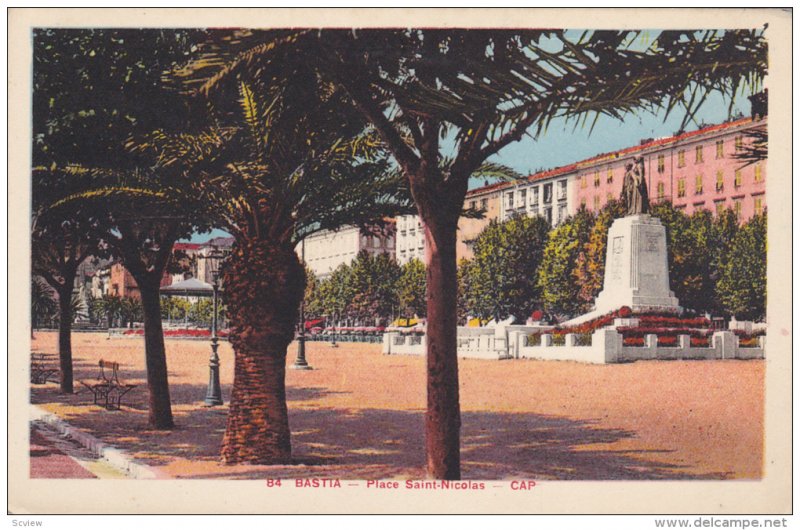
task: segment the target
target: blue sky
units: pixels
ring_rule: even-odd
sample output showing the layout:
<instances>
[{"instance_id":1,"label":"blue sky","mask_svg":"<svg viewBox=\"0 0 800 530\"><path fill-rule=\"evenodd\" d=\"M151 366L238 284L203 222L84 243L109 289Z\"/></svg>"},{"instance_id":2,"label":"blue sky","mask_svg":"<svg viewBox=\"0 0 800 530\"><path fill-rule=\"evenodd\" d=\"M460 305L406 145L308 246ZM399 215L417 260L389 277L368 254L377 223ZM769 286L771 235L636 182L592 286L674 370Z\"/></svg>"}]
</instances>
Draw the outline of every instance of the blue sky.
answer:
<instances>
[{"instance_id":1,"label":"blue sky","mask_svg":"<svg viewBox=\"0 0 800 530\"><path fill-rule=\"evenodd\" d=\"M554 121L543 135L536 139L527 136L517 143L511 144L492 157L491 161L507 165L523 175L531 174L538 170L553 168L591 157L595 155L620 149L637 144L643 139L670 136L679 130L683 115L679 109L665 118L665 113L654 114L648 113L630 114L622 121L605 116L601 116L590 135L590 126L575 128L574 122ZM714 124L725 121L728 117L728 102L720 95L712 94L695 116L697 123ZM734 112L738 111L745 115L750 115L750 105L745 94L737 97ZM214 237L227 234L219 229L210 233L196 234L191 238L191 242L202 242ZM478 187L484 183L481 179L471 183L471 188ZM687 127L687 131L698 129L694 123Z\"/></svg>"}]
</instances>

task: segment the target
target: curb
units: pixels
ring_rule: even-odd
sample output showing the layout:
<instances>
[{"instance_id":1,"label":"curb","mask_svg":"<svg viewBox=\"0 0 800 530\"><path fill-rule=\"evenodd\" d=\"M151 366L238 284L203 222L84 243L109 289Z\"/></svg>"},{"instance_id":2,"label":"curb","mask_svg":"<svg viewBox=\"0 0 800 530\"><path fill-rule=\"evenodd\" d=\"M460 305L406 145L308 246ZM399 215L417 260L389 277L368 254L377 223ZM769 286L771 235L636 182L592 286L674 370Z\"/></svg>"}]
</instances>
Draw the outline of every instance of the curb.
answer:
<instances>
[{"instance_id":1,"label":"curb","mask_svg":"<svg viewBox=\"0 0 800 530\"><path fill-rule=\"evenodd\" d=\"M35 405L30 405L30 420L44 423L61 434L73 440L86 448L99 458L105 460L108 464L124 473L132 479L159 479L170 478L164 473L144 464L136 462L132 457L123 451L102 442L97 438L74 427L56 415L48 412Z\"/></svg>"}]
</instances>

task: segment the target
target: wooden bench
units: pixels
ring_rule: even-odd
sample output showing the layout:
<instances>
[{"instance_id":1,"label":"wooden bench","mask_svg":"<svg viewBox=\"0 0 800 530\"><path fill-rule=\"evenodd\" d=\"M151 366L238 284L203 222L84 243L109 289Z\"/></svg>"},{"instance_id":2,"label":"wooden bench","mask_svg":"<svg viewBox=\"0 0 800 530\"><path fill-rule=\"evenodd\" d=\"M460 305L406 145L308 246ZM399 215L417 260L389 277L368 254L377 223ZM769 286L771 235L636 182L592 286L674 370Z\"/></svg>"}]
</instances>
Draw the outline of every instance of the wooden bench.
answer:
<instances>
[{"instance_id":1,"label":"wooden bench","mask_svg":"<svg viewBox=\"0 0 800 530\"><path fill-rule=\"evenodd\" d=\"M31 359L31 370L30 374L31 378L31 383L36 384L46 384L51 376L59 371L58 369L49 368L45 363L47 357L43 354L33 353Z\"/></svg>"},{"instance_id":2,"label":"wooden bench","mask_svg":"<svg viewBox=\"0 0 800 530\"><path fill-rule=\"evenodd\" d=\"M122 398L138 385L122 383L119 378L119 363L106 361L101 359L99 362L99 372L95 383L87 383L81 380L80 383L91 391L94 397L94 404L102 406L108 410L120 410Z\"/></svg>"}]
</instances>

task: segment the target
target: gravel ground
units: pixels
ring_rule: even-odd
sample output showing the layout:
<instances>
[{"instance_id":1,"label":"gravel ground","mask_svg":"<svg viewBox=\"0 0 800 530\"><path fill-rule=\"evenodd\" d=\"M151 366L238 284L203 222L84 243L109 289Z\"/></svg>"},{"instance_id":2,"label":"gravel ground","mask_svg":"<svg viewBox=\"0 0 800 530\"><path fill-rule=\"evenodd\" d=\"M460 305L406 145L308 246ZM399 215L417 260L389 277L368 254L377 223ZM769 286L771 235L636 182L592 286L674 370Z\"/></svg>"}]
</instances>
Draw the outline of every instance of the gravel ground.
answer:
<instances>
[{"instance_id":1,"label":"gravel ground","mask_svg":"<svg viewBox=\"0 0 800 530\"><path fill-rule=\"evenodd\" d=\"M462 423L462 478L506 480L517 477L558 480L755 479L762 476L764 361L654 361L598 366L568 362L460 360ZM423 358L380 355L380 345L345 343L334 349L326 343L307 343L307 357L314 371L287 371L287 391L295 464L288 466L224 466L217 461L228 407L205 408L202 403L208 378L209 345L206 341L166 340L176 430L167 432L148 429L143 338L107 339L104 334L76 333L72 336L76 386L95 377L99 358L120 362L123 382L138 383L121 411L110 412L91 404L91 394L85 389L72 396L59 395L57 384L32 385L31 401L175 478L284 478L309 476L359 479L424 477L424 444L425 370ZM233 377L233 353L227 341L220 346L222 393L227 403ZM49 354L56 365L57 333L37 332L31 349ZM289 364L294 360L295 348L290 347Z\"/></svg>"}]
</instances>

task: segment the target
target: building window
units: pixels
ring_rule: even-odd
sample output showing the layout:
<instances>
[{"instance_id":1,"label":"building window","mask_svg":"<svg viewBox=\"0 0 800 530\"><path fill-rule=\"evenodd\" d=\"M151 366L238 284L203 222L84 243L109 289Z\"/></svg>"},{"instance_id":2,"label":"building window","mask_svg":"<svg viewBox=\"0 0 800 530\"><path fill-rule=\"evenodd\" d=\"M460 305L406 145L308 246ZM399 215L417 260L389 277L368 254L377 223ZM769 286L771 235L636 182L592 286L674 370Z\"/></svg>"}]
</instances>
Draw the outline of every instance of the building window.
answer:
<instances>
[{"instance_id":1,"label":"building window","mask_svg":"<svg viewBox=\"0 0 800 530\"><path fill-rule=\"evenodd\" d=\"M698 145L695 149L695 163L702 163L703 161L703 147L702 145Z\"/></svg>"},{"instance_id":2,"label":"building window","mask_svg":"<svg viewBox=\"0 0 800 530\"><path fill-rule=\"evenodd\" d=\"M737 152L742 150L743 148L743 137L741 136L736 136L735 139L735 149Z\"/></svg>"},{"instance_id":3,"label":"building window","mask_svg":"<svg viewBox=\"0 0 800 530\"><path fill-rule=\"evenodd\" d=\"M607 183L612 183L613 181L613 170L610 168L608 168L607 173L607 180L606 178Z\"/></svg>"},{"instance_id":4,"label":"building window","mask_svg":"<svg viewBox=\"0 0 800 530\"><path fill-rule=\"evenodd\" d=\"M567 198L567 182L566 180L562 180L558 182L558 189L559 193L558 196L558 200L566 200Z\"/></svg>"},{"instance_id":5,"label":"building window","mask_svg":"<svg viewBox=\"0 0 800 530\"><path fill-rule=\"evenodd\" d=\"M702 194L703 190L703 176L702 174L698 174L695 179L695 194Z\"/></svg>"},{"instance_id":6,"label":"building window","mask_svg":"<svg viewBox=\"0 0 800 530\"><path fill-rule=\"evenodd\" d=\"M581 200L580 205L581 203L581 208L586 208L586 199L584 196Z\"/></svg>"},{"instance_id":7,"label":"building window","mask_svg":"<svg viewBox=\"0 0 800 530\"><path fill-rule=\"evenodd\" d=\"M509 192L511 193L507 193L507 209L512 209L514 204L514 196L513 192Z\"/></svg>"},{"instance_id":8,"label":"building window","mask_svg":"<svg viewBox=\"0 0 800 530\"><path fill-rule=\"evenodd\" d=\"M742 206L742 200L740 199L735 199L734 202L733 209L736 216L737 220L741 220Z\"/></svg>"},{"instance_id":9,"label":"building window","mask_svg":"<svg viewBox=\"0 0 800 530\"><path fill-rule=\"evenodd\" d=\"M716 159L720 159L724 157L724 142L723 140L719 140L717 141L716 142Z\"/></svg>"},{"instance_id":10,"label":"building window","mask_svg":"<svg viewBox=\"0 0 800 530\"><path fill-rule=\"evenodd\" d=\"M717 216L719 216L723 214L725 209L725 201L723 200L721 201L716 201L715 204L715 208Z\"/></svg>"},{"instance_id":11,"label":"building window","mask_svg":"<svg viewBox=\"0 0 800 530\"><path fill-rule=\"evenodd\" d=\"M587 187L587 177L586 175L582 175L581 180L581 187L582 189Z\"/></svg>"},{"instance_id":12,"label":"building window","mask_svg":"<svg viewBox=\"0 0 800 530\"><path fill-rule=\"evenodd\" d=\"M545 208L544 212L544 216L547 222L547 223L552 225L552 208Z\"/></svg>"},{"instance_id":13,"label":"building window","mask_svg":"<svg viewBox=\"0 0 800 530\"><path fill-rule=\"evenodd\" d=\"M533 192L531 202L531 204L536 205L538 205L539 201L539 187L537 186L533 188Z\"/></svg>"},{"instance_id":14,"label":"building window","mask_svg":"<svg viewBox=\"0 0 800 530\"><path fill-rule=\"evenodd\" d=\"M717 170L716 175L716 191L719 192L723 191L724 187L724 174L722 170Z\"/></svg>"},{"instance_id":15,"label":"building window","mask_svg":"<svg viewBox=\"0 0 800 530\"><path fill-rule=\"evenodd\" d=\"M679 178L677 184L678 184L677 188L677 194L678 198L685 197L686 193L686 185L685 178Z\"/></svg>"},{"instance_id":16,"label":"building window","mask_svg":"<svg viewBox=\"0 0 800 530\"><path fill-rule=\"evenodd\" d=\"M614 198L612 193L608 192L606 196L606 203L607 203L611 202Z\"/></svg>"},{"instance_id":17,"label":"building window","mask_svg":"<svg viewBox=\"0 0 800 530\"><path fill-rule=\"evenodd\" d=\"M740 187L742 182L741 177L741 171L742 170L739 169L735 170L734 183L735 188L739 188Z\"/></svg>"},{"instance_id":18,"label":"building window","mask_svg":"<svg viewBox=\"0 0 800 530\"><path fill-rule=\"evenodd\" d=\"M558 208L557 218L557 222L559 222L563 221L566 217L566 206L561 204Z\"/></svg>"},{"instance_id":19,"label":"building window","mask_svg":"<svg viewBox=\"0 0 800 530\"><path fill-rule=\"evenodd\" d=\"M594 187L599 187L600 185L600 178L599 171L596 170L594 174Z\"/></svg>"},{"instance_id":20,"label":"building window","mask_svg":"<svg viewBox=\"0 0 800 530\"><path fill-rule=\"evenodd\" d=\"M665 157L662 153L658 155L657 164L657 170L659 173L663 173L665 169Z\"/></svg>"},{"instance_id":21,"label":"building window","mask_svg":"<svg viewBox=\"0 0 800 530\"><path fill-rule=\"evenodd\" d=\"M762 182L763 177L762 176L762 168L760 163L755 165L754 172L754 182L758 183Z\"/></svg>"},{"instance_id":22,"label":"building window","mask_svg":"<svg viewBox=\"0 0 800 530\"><path fill-rule=\"evenodd\" d=\"M664 182L658 182L657 187L657 195L659 200L663 200L665 196L665 186Z\"/></svg>"},{"instance_id":23,"label":"building window","mask_svg":"<svg viewBox=\"0 0 800 530\"><path fill-rule=\"evenodd\" d=\"M527 202L527 190L525 189L521 189L523 190L519 190L519 206L520 208L524 208Z\"/></svg>"},{"instance_id":24,"label":"building window","mask_svg":"<svg viewBox=\"0 0 800 530\"><path fill-rule=\"evenodd\" d=\"M754 211L756 215L760 215L763 211L763 196L757 196L755 197L754 198Z\"/></svg>"},{"instance_id":25,"label":"building window","mask_svg":"<svg viewBox=\"0 0 800 530\"><path fill-rule=\"evenodd\" d=\"M680 168L685 166L685 152L684 150L680 150L679 152L678 150L678 167Z\"/></svg>"},{"instance_id":26,"label":"building window","mask_svg":"<svg viewBox=\"0 0 800 530\"><path fill-rule=\"evenodd\" d=\"M470 201L470 203L469 208L473 210L476 209L476 201L474 200L472 201Z\"/></svg>"},{"instance_id":27,"label":"building window","mask_svg":"<svg viewBox=\"0 0 800 530\"><path fill-rule=\"evenodd\" d=\"M551 183L549 184L545 184L543 187L543 201L548 204L551 203L552 199L552 185Z\"/></svg>"},{"instance_id":28,"label":"building window","mask_svg":"<svg viewBox=\"0 0 800 530\"><path fill-rule=\"evenodd\" d=\"M593 207L595 211L599 210L600 206L600 197L599 195L595 195L593 199Z\"/></svg>"},{"instance_id":29,"label":"building window","mask_svg":"<svg viewBox=\"0 0 800 530\"><path fill-rule=\"evenodd\" d=\"M481 208L482 210L486 210L488 206L488 200L487 198L483 198L482 200L481 198Z\"/></svg>"}]
</instances>

